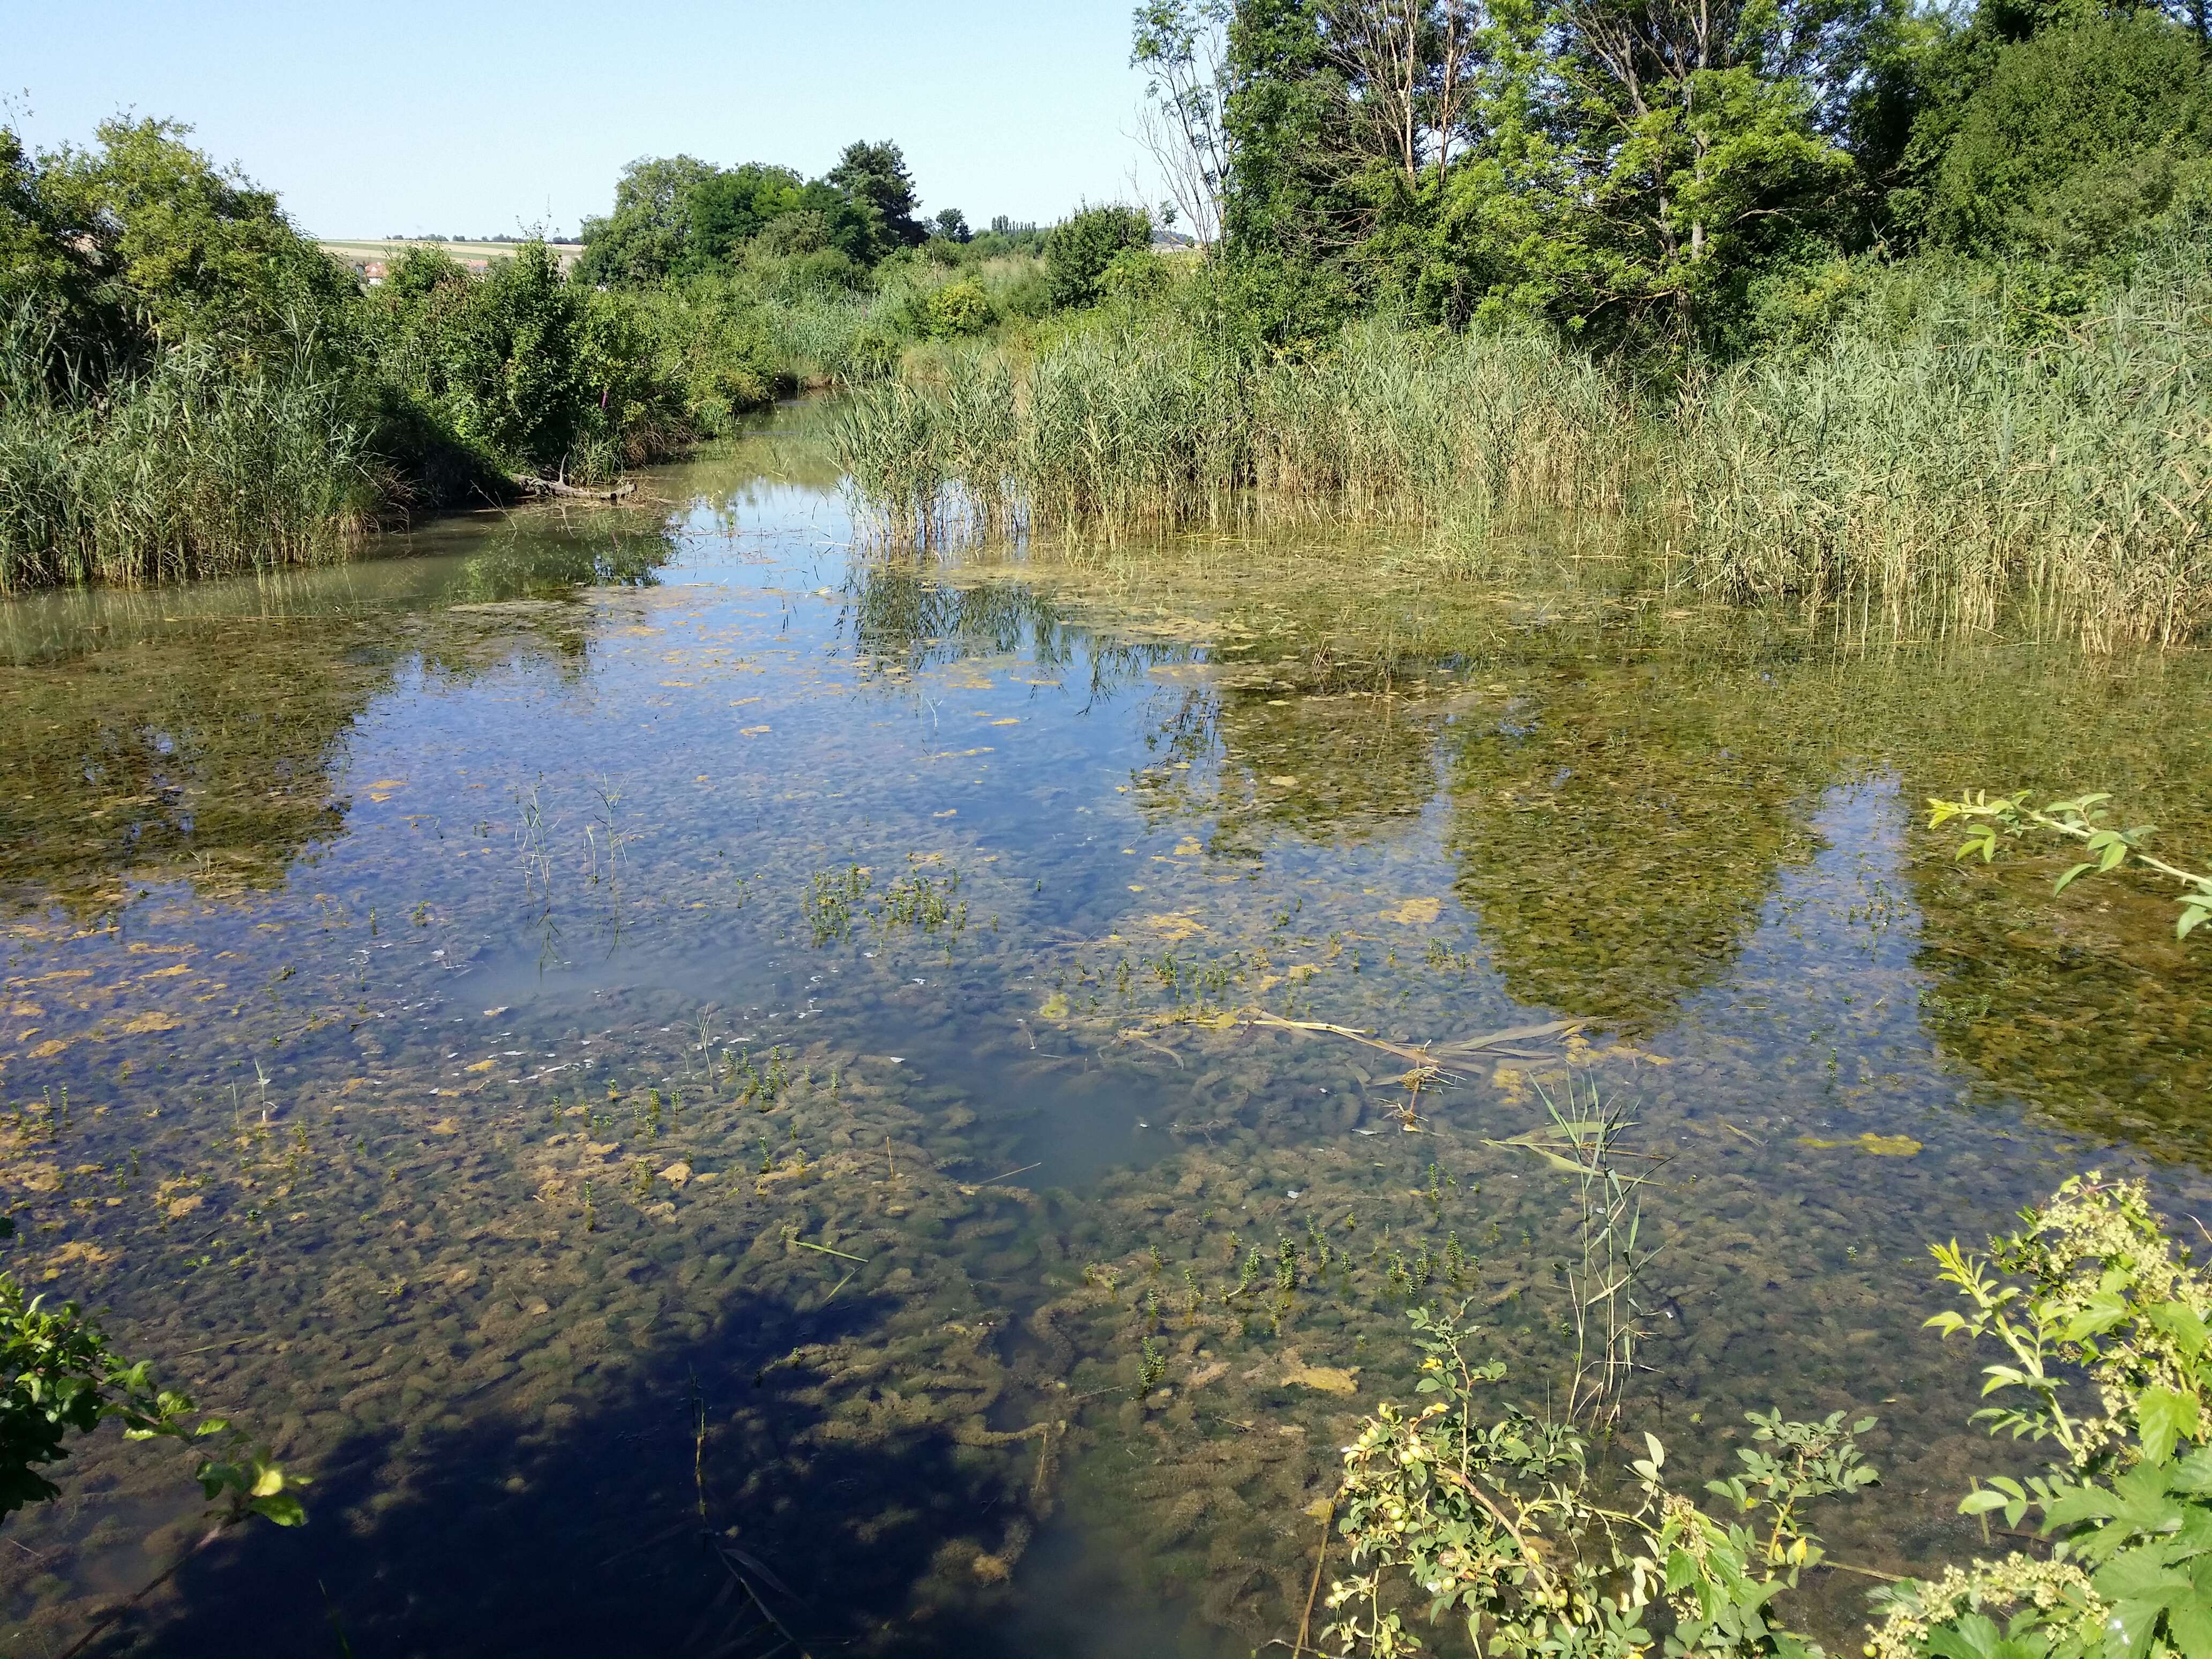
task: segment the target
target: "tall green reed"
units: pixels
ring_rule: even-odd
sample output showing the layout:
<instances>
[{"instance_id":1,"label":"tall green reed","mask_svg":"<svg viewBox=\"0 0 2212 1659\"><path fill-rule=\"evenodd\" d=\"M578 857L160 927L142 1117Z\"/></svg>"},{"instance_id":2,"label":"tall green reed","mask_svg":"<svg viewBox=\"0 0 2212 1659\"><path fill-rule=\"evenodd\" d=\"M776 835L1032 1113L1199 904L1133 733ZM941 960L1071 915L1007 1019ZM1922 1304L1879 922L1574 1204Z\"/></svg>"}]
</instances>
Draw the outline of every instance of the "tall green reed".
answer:
<instances>
[{"instance_id":1,"label":"tall green reed","mask_svg":"<svg viewBox=\"0 0 2212 1659\"><path fill-rule=\"evenodd\" d=\"M878 534L927 544L950 534L1030 524L1118 535L1261 514L1436 519L1455 514L1622 506L1640 427L1636 410L1594 366L1534 340L1416 335L1376 325L1357 330L1317 361L1255 368L1237 362L1171 319L1139 313L1051 341L1018 372L1006 355L983 348L857 387L832 437L838 458Z\"/></svg>"},{"instance_id":2,"label":"tall green reed","mask_svg":"<svg viewBox=\"0 0 2212 1659\"><path fill-rule=\"evenodd\" d=\"M858 386L833 440L871 528L887 539L920 544L1030 526L1116 536L1237 519L1405 523L1455 536L1571 515L1661 549L1655 574L1735 602L1784 602L1900 634L1958 634L2021 618L2097 648L2190 640L2212 623L2212 254L2180 246L2144 261L2130 283L2069 327L2024 331L1998 284L1899 274L1916 291L1907 317L1879 295L1817 349L1706 374L1662 410L1588 357L1536 334L1447 336L1368 322L1310 359L1257 365L1228 360L1170 308L1127 313L1052 339L1025 364L989 349ZM1565 560L1578 538L1553 534Z\"/></svg>"},{"instance_id":3,"label":"tall green reed","mask_svg":"<svg viewBox=\"0 0 2212 1659\"><path fill-rule=\"evenodd\" d=\"M135 583L314 562L340 551L345 532L364 522L381 491L362 428L351 416L343 386L302 365L242 378L210 351L189 346L164 352L150 368L95 388L69 366L57 374L36 325L22 319L0 330L0 592L58 582Z\"/></svg>"},{"instance_id":4,"label":"tall green reed","mask_svg":"<svg viewBox=\"0 0 2212 1659\"><path fill-rule=\"evenodd\" d=\"M1833 603L1905 633L1985 629L2021 606L2096 647L2187 640L2212 619L2212 264L2186 254L2145 270L2102 309L2045 338L2022 342L1998 288L1960 285L1911 328L1849 327L1803 362L1739 367L1687 398L1674 424L1666 485L1698 578L1711 591L1734 598L1786 597L1818 606Z\"/></svg>"}]
</instances>

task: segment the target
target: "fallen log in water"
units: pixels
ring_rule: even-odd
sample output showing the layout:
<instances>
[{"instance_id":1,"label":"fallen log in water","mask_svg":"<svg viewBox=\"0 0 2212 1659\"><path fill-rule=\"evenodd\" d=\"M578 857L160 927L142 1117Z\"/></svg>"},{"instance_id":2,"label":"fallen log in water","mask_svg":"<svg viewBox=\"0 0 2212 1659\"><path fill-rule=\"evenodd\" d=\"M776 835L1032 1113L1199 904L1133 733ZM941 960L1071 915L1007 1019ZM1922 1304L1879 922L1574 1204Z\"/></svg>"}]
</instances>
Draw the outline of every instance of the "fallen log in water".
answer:
<instances>
[{"instance_id":1,"label":"fallen log in water","mask_svg":"<svg viewBox=\"0 0 2212 1659\"><path fill-rule=\"evenodd\" d=\"M546 479L529 475L510 475L510 482L525 494L613 503L635 493L637 486L635 481L605 489L586 489L572 486L562 481Z\"/></svg>"}]
</instances>

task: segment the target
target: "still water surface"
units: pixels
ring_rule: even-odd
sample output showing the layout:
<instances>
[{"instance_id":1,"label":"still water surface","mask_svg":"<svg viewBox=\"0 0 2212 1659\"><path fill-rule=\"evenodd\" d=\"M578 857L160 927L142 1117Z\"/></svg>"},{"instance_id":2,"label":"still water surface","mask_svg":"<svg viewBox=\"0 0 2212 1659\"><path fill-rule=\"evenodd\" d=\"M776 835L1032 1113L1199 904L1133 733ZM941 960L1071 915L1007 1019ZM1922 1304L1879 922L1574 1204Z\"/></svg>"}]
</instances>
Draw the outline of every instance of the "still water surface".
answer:
<instances>
[{"instance_id":1,"label":"still water surface","mask_svg":"<svg viewBox=\"0 0 2212 1659\"><path fill-rule=\"evenodd\" d=\"M2203 854L2212 682L2198 656L2089 660L2024 641L1876 648L1770 619L1572 587L1441 582L1403 548L1324 531L938 562L861 552L800 416L653 483L663 508L459 520L336 570L154 593L40 596L0 611L0 1166L27 1281L104 1307L117 1338L313 1475L310 1526L225 1541L115 1626L95 1652L410 1654L1235 1654L1297 1632L1340 1446L1357 1414L1413 1392L1406 1300L1469 1301L1531 1404L1559 1393L1571 1194L1516 1137L1573 1092L1632 1103L1637 1147L1669 1158L1646 1195L1650 1341L1627 1411L1692 1468L1724 1461L1747 1407L1870 1411L1884 1486L1828 1519L1838 1553L1896 1571L1979 1547L1952 1512L1969 1473L2023 1461L1967 1431L1974 1361L1928 1335L1929 1238L1979 1236L2080 1168L2145 1172L2175 1209L2205 1210L2206 949L2176 946L2166 896L2113 882L2049 897L2046 866L1960 869L1915 803L1959 787L2114 789L2180 854ZM71 1460L65 1500L11 1522L0 1571L7 1651L53 1655L198 1538L196 1494L160 1455L102 1437ZM1405 1060L1343 1037L1256 1024L1262 1013L1433 1046L1546 1027L1462 1053L1405 1124ZM1812 1586L1805 1618L1838 1634L1862 1600L1841 1575Z\"/></svg>"}]
</instances>

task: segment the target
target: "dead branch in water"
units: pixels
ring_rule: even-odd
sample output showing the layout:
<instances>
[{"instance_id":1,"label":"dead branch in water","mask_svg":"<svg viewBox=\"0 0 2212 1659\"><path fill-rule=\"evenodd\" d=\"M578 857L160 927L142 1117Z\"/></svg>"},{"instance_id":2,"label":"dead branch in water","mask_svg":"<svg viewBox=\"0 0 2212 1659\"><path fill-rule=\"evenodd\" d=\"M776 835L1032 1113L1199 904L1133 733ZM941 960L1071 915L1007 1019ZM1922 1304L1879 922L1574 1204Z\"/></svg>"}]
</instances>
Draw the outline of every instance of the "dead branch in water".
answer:
<instances>
[{"instance_id":1,"label":"dead branch in water","mask_svg":"<svg viewBox=\"0 0 2212 1659\"><path fill-rule=\"evenodd\" d=\"M605 489L585 489L570 485L562 481L519 474L509 476L509 482L527 495L614 503L635 494L638 489L635 482L632 481Z\"/></svg>"},{"instance_id":2,"label":"dead branch in water","mask_svg":"<svg viewBox=\"0 0 2212 1659\"><path fill-rule=\"evenodd\" d=\"M1469 1038L1433 1044L1401 1044L1381 1039L1366 1031L1323 1022L1293 1020L1256 1009L1238 1016L1239 1023L1254 1027L1334 1036L1389 1054L1432 1076L1443 1074L1452 1062L1486 1054L1522 1059L1540 1059L1551 1057L1506 1046L1571 1033L1583 1028L1583 1021L1558 1020L1499 1030Z\"/></svg>"}]
</instances>

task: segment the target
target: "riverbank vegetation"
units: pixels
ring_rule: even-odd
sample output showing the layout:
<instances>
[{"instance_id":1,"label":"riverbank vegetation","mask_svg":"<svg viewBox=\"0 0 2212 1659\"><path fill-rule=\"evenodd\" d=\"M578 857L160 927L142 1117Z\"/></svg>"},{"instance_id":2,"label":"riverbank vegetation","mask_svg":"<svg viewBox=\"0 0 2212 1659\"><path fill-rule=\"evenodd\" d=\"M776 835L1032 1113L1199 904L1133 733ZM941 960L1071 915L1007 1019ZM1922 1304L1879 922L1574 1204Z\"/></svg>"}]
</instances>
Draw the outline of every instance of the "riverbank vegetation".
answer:
<instances>
[{"instance_id":1,"label":"riverbank vegetation","mask_svg":"<svg viewBox=\"0 0 2212 1659\"><path fill-rule=\"evenodd\" d=\"M1755 1411L1737 1472L1705 1484L1710 1504L1671 1485L1662 1443L1645 1434L1632 1491L1616 1499L1591 1480L1580 1426L1510 1408L1495 1417L1485 1393L1505 1376L1478 1328L1420 1309L1412 1317L1425 1358L1419 1411L1384 1404L1344 1451L1345 1480L1334 1502L1354 1570L1332 1584L1323 1651L1388 1659L1421 1650L1420 1620L1462 1622L1477 1650L1513 1656L1569 1653L1631 1658L1660 1644L1668 1654L1818 1655L1820 1647L1790 1630L1785 1599L1809 1569L1832 1565L1806 1509L1818 1498L1853 1496L1879 1480L1855 1443L1875 1419L1796 1423ZM2055 1453L2039 1474L1977 1480L1958 1505L2040 1546L1919 1581L1876 1572L1871 1659L2186 1655L2204 1650L2212 1611L2202 1565L2212 1543L2206 1404L2212 1384L2212 1281L2172 1244L2141 1182L2108 1182L2094 1174L2069 1181L1983 1257L1949 1243L1933 1247L1940 1277L1966 1304L1927 1322L1943 1334L1990 1340L2005 1351L1982 1393L2002 1401L1975 1414L1991 1432ZM2064 1389L2075 1375L2094 1385L2094 1406L2069 1406Z\"/></svg>"},{"instance_id":2,"label":"riverbank vegetation","mask_svg":"<svg viewBox=\"0 0 2212 1659\"><path fill-rule=\"evenodd\" d=\"M573 273L537 240L477 275L441 250L409 247L368 282L301 235L271 195L196 151L174 124L117 120L102 127L96 147L34 155L0 129L0 592L57 582L144 582L328 557L356 530L439 507L508 499L519 477L589 483L722 433L781 396L884 369L911 343L973 336L1051 307L1039 231L1004 222L979 237L952 209L924 223L896 146L855 143L822 180L775 167L715 168L684 157L633 164Z\"/></svg>"},{"instance_id":3,"label":"riverbank vegetation","mask_svg":"<svg viewBox=\"0 0 2212 1659\"><path fill-rule=\"evenodd\" d=\"M855 143L818 179L776 165L647 157L627 167L570 274L538 243L477 276L437 250L411 250L363 285L298 236L271 197L191 150L174 125L113 122L94 149L34 156L0 137L0 585L142 580L318 556L348 529L505 492L517 475L590 483L730 428L747 411L805 386L859 387L839 452L884 532L900 539L1030 527L1120 536L1260 514L1405 522L1475 569L1528 541L1601 534L1713 598L1827 608L1900 634L1984 630L2014 616L2097 647L2194 639L2212 622L2206 308L2212 297L2212 85L2197 13L1994 0L1942 14L1896 0L1791 0L1683 10L1650 0L1150 0L1136 11L1133 59L1151 76L1146 133L1168 192L1158 206L1085 205L1050 231L925 209L896 144ZM1158 252L1156 226L1194 232L1193 252Z\"/></svg>"},{"instance_id":4,"label":"riverbank vegetation","mask_svg":"<svg viewBox=\"0 0 2212 1659\"><path fill-rule=\"evenodd\" d=\"M1502 519L1628 510L1644 544L1715 596L1848 605L1899 631L1982 629L2022 606L2094 645L2191 638L2212 619L2206 516L2206 227L2212 222L2212 129L2202 19L1991 0L1954 15L1883 1L1685 9L1636 0L1558 0L1485 9L1453 0L1159 0L1138 10L1134 58L1153 74L1152 138L1173 195L1162 210L1201 233L1203 259L1158 260L999 374L916 372L863 395L843 433L855 479L894 536L1014 520L1113 535L1270 510L1399 519L1486 538Z\"/></svg>"}]
</instances>

